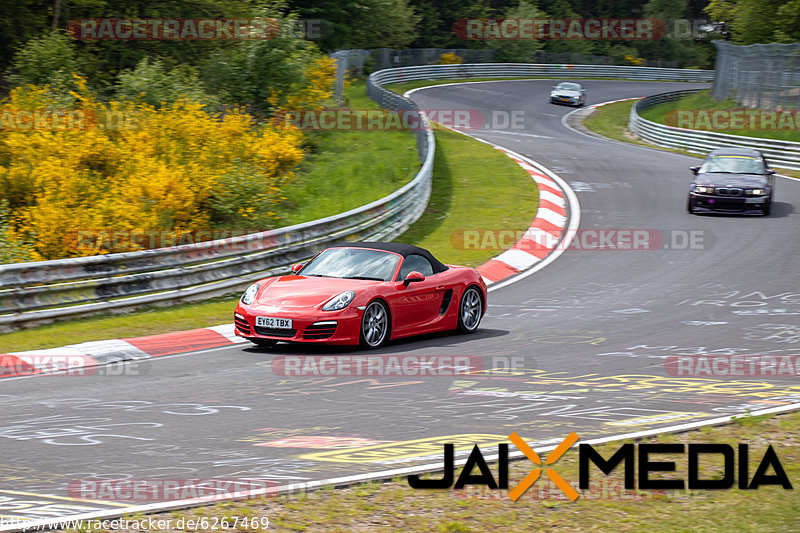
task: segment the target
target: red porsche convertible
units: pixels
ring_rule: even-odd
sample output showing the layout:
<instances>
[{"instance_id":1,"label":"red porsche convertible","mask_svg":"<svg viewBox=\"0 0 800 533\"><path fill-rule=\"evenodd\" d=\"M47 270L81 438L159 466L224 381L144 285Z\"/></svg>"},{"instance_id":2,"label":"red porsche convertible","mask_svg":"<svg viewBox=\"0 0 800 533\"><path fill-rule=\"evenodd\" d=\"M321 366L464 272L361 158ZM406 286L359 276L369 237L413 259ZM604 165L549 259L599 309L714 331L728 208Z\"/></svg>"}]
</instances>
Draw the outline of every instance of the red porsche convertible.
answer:
<instances>
[{"instance_id":1,"label":"red porsche convertible","mask_svg":"<svg viewBox=\"0 0 800 533\"><path fill-rule=\"evenodd\" d=\"M485 282L475 269L441 264L429 251L412 245L376 242L361 242L334 245L320 252L305 264L297 264L292 267L293 274L259 280L246 289L234 313L235 333L260 346L269 347L280 341L359 345L368 349L378 348L390 339L454 329L468 334L476 331L485 312L487 295Z\"/></svg>"}]
</instances>

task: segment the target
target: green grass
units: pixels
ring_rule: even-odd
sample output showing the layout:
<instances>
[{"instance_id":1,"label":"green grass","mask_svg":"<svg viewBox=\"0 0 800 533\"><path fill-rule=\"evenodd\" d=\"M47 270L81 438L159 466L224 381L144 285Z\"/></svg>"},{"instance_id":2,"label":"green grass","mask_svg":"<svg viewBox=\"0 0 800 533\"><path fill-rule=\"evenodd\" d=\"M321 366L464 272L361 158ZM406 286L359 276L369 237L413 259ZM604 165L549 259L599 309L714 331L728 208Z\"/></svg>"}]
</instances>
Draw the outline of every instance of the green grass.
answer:
<instances>
[{"instance_id":1,"label":"green grass","mask_svg":"<svg viewBox=\"0 0 800 533\"><path fill-rule=\"evenodd\" d=\"M595 109L588 117L583 120L583 124L586 128L606 137L616 140L644 146L653 147L654 145L645 142L633 136L627 128L629 112L631 107L637 101L625 101L606 105ZM660 149L670 151L700 159L700 155L681 150L658 147ZM780 169L780 174L800 179L800 172L786 169ZM652 121L654 119L646 116L647 110L640 115Z\"/></svg>"},{"instance_id":2,"label":"green grass","mask_svg":"<svg viewBox=\"0 0 800 533\"><path fill-rule=\"evenodd\" d=\"M744 107L733 100L717 101L712 98L710 90L703 90L686 96L678 100L657 105L640 113L643 118L656 122L674 126L678 125L674 119L667 121L667 114L672 111L685 110L733 110L740 109ZM707 129L707 131L714 131L727 134L800 142L800 128L794 129L761 129L757 127L753 129L748 128L736 129L721 129L717 130ZM749 119L744 120L748 123Z\"/></svg>"},{"instance_id":3,"label":"green grass","mask_svg":"<svg viewBox=\"0 0 800 533\"><path fill-rule=\"evenodd\" d=\"M298 172L298 178L285 192L286 199L278 210L284 226L322 218L349 210L386 196L412 179L419 167L416 149L416 138L413 132L405 131L350 131L306 132L311 153L305 157ZM348 103L345 107L353 109L377 109L378 105L366 96L365 82L349 85L345 93Z\"/></svg>"},{"instance_id":4,"label":"green grass","mask_svg":"<svg viewBox=\"0 0 800 533\"><path fill-rule=\"evenodd\" d=\"M583 121L583 125L593 131L606 137L620 141L631 142L633 139L627 128L628 119L632 105L637 102L634 100L605 105L597 109Z\"/></svg>"},{"instance_id":5,"label":"green grass","mask_svg":"<svg viewBox=\"0 0 800 533\"><path fill-rule=\"evenodd\" d=\"M535 215L539 194L530 176L508 157L487 145L448 130L436 130L437 148L434 167L433 190L428 208L418 222L397 240L430 248L441 260L452 264L477 265L500 253L500 249L465 250L451 239L458 230L482 229L499 230L504 229L525 230ZM238 294L208 302L182 305L169 308L156 308L124 315L102 318L88 318L8 333L0 336L0 353L55 347L94 340L139 336L212 326L230 321ZM355 152L347 142L338 148ZM367 203L368 197L355 202L353 207ZM399 183L386 193L400 187Z\"/></svg>"},{"instance_id":6,"label":"green grass","mask_svg":"<svg viewBox=\"0 0 800 533\"><path fill-rule=\"evenodd\" d=\"M772 445L795 490L785 490L779 486L764 485L755 490L726 489L722 490L626 491L618 492L612 487L622 489L623 479L621 466L606 477L595 468L592 472L592 485L608 489L591 491L573 502L553 497L561 492L552 485L550 495L538 491L548 482L544 475L516 502L511 502L504 490L480 492L480 487L466 487L459 493L453 490L414 490L409 487L405 478L396 478L390 481L366 483L339 490L324 489L319 491L182 510L184 516L245 516L270 518L270 528L278 531L339 532L363 531L388 532L396 531L413 532L553 531L574 532L714 532L735 531L759 533L769 531L800 532L800 500L798 493L800 480L800 412L760 418L748 424L732 424L644 439L642 443L719 443L731 445L735 450L738 443L750 444L749 475L753 475L767 447ZM551 468L576 489L578 476L577 447L573 446ZM676 462L676 471L651 474L652 478L687 479L687 454L659 454L650 460ZM509 470L509 486L513 487L536 466L526 460L511 462ZM701 456L700 475L702 479L719 478L718 462ZM622 444L618 442L595 446L603 457L609 457ZM496 476L496 465L489 467ZM170 518L169 513L157 517Z\"/></svg>"},{"instance_id":7,"label":"green grass","mask_svg":"<svg viewBox=\"0 0 800 533\"><path fill-rule=\"evenodd\" d=\"M615 81L632 81L621 78L584 78L568 76L562 77L525 76L521 77L476 78L457 78L430 80L418 80L405 82L385 84L383 87L403 95L406 91L422 87L439 85L451 83L460 83L486 81L509 81L532 80L582 80ZM669 82L669 80L650 80L655 81ZM566 69L564 73L569 73Z\"/></svg>"},{"instance_id":8,"label":"green grass","mask_svg":"<svg viewBox=\"0 0 800 533\"><path fill-rule=\"evenodd\" d=\"M425 213L410 229L396 240L430 249L443 262L475 267L501 252L499 248L465 249L470 243L465 243L462 232L473 230L525 230L534 218L538 202L538 190L530 176L508 157L490 146L449 130L437 129L432 195Z\"/></svg>"}]
</instances>

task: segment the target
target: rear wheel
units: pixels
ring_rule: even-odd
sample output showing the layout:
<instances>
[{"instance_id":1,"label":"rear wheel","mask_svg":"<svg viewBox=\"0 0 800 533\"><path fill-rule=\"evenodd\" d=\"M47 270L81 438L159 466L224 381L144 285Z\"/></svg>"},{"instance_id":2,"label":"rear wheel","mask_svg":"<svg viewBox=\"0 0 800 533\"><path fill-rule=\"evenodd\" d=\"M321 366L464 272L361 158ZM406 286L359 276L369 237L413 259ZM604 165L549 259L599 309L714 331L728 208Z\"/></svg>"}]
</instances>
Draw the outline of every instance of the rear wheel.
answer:
<instances>
[{"instance_id":1,"label":"rear wheel","mask_svg":"<svg viewBox=\"0 0 800 533\"><path fill-rule=\"evenodd\" d=\"M462 296L459 307L458 330L463 333L472 333L477 330L481 320L483 304L480 292L475 286L469 286Z\"/></svg>"},{"instance_id":2,"label":"rear wheel","mask_svg":"<svg viewBox=\"0 0 800 533\"><path fill-rule=\"evenodd\" d=\"M383 302L377 300L370 303L365 310L362 319L360 337L360 344L363 348L370 349L376 349L382 346L389 338L389 315L387 307Z\"/></svg>"}]
</instances>

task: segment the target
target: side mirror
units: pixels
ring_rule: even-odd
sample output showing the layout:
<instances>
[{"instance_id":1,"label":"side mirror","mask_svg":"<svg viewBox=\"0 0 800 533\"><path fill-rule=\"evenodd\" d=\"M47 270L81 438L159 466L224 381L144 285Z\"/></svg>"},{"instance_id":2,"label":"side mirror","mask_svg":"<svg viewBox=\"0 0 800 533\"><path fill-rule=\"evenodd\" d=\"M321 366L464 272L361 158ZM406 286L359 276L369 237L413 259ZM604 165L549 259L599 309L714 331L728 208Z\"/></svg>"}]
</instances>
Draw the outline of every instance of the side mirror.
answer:
<instances>
[{"instance_id":1,"label":"side mirror","mask_svg":"<svg viewBox=\"0 0 800 533\"><path fill-rule=\"evenodd\" d=\"M425 280L425 276L419 272L415 271L411 271L405 278L403 282L405 286L408 286L410 283L423 281Z\"/></svg>"},{"instance_id":2,"label":"side mirror","mask_svg":"<svg viewBox=\"0 0 800 533\"><path fill-rule=\"evenodd\" d=\"M767 175L772 175L776 174L776 171L771 169L767 169L766 172Z\"/></svg>"},{"instance_id":3,"label":"side mirror","mask_svg":"<svg viewBox=\"0 0 800 533\"><path fill-rule=\"evenodd\" d=\"M693 174L697 175L700 169L700 166L693 166L689 167L689 170L693 172Z\"/></svg>"},{"instance_id":4,"label":"side mirror","mask_svg":"<svg viewBox=\"0 0 800 533\"><path fill-rule=\"evenodd\" d=\"M303 268L304 264L302 263L297 263L293 265L292 264L291 270L293 273L297 273L298 272Z\"/></svg>"}]
</instances>

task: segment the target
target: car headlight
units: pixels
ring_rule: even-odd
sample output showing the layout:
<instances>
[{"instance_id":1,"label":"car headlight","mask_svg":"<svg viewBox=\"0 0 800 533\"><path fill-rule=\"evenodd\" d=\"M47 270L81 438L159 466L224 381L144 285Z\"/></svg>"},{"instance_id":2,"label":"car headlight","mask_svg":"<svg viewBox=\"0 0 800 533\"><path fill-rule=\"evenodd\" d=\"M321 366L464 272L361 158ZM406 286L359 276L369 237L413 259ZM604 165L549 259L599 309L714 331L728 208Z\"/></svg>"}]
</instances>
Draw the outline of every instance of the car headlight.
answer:
<instances>
[{"instance_id":1,"label":"car headlight","mask_svg":"<svg viewBox=\"0 0 800 533\"><path fill-rule=\"evenodd\" d=\"M748 190L749 194L756 195L762 195L766 193L767 192L763 189L753 189L749 191Z\"/></svg>"},{"instance_id":2,"label":"car headlight","mask_svg":"<svg viewBox=\"0 0 800 533\"><path fill-rule=\"evenodd\" d=\"M695 188L695 192L702 193L711 193L715 192L713 187L701 186L696 186Z\"/></svg>"},{"instance_id":3,"label":"car headlight","mask_svg":"<svg viewBox=\"0 0 800 533\"><path fill-rule=\"evenodd\" d=\"M247 305L249 305L253 303L259 290L259 284L251 284L245 291L241 298L241 302Z\"/></svg>"},{"instance_id":4,"label":"car headlight","mask_svg":"<svg viewBox=\"0 0 800 533\"><path fill-rule=\"evenodd\" d=\"M332 298L323 306L322 311L335 311L340 310L345 308L354 300L355 296L355 291L346 291L337 295Z\"/></svg>"}]
</instances>

